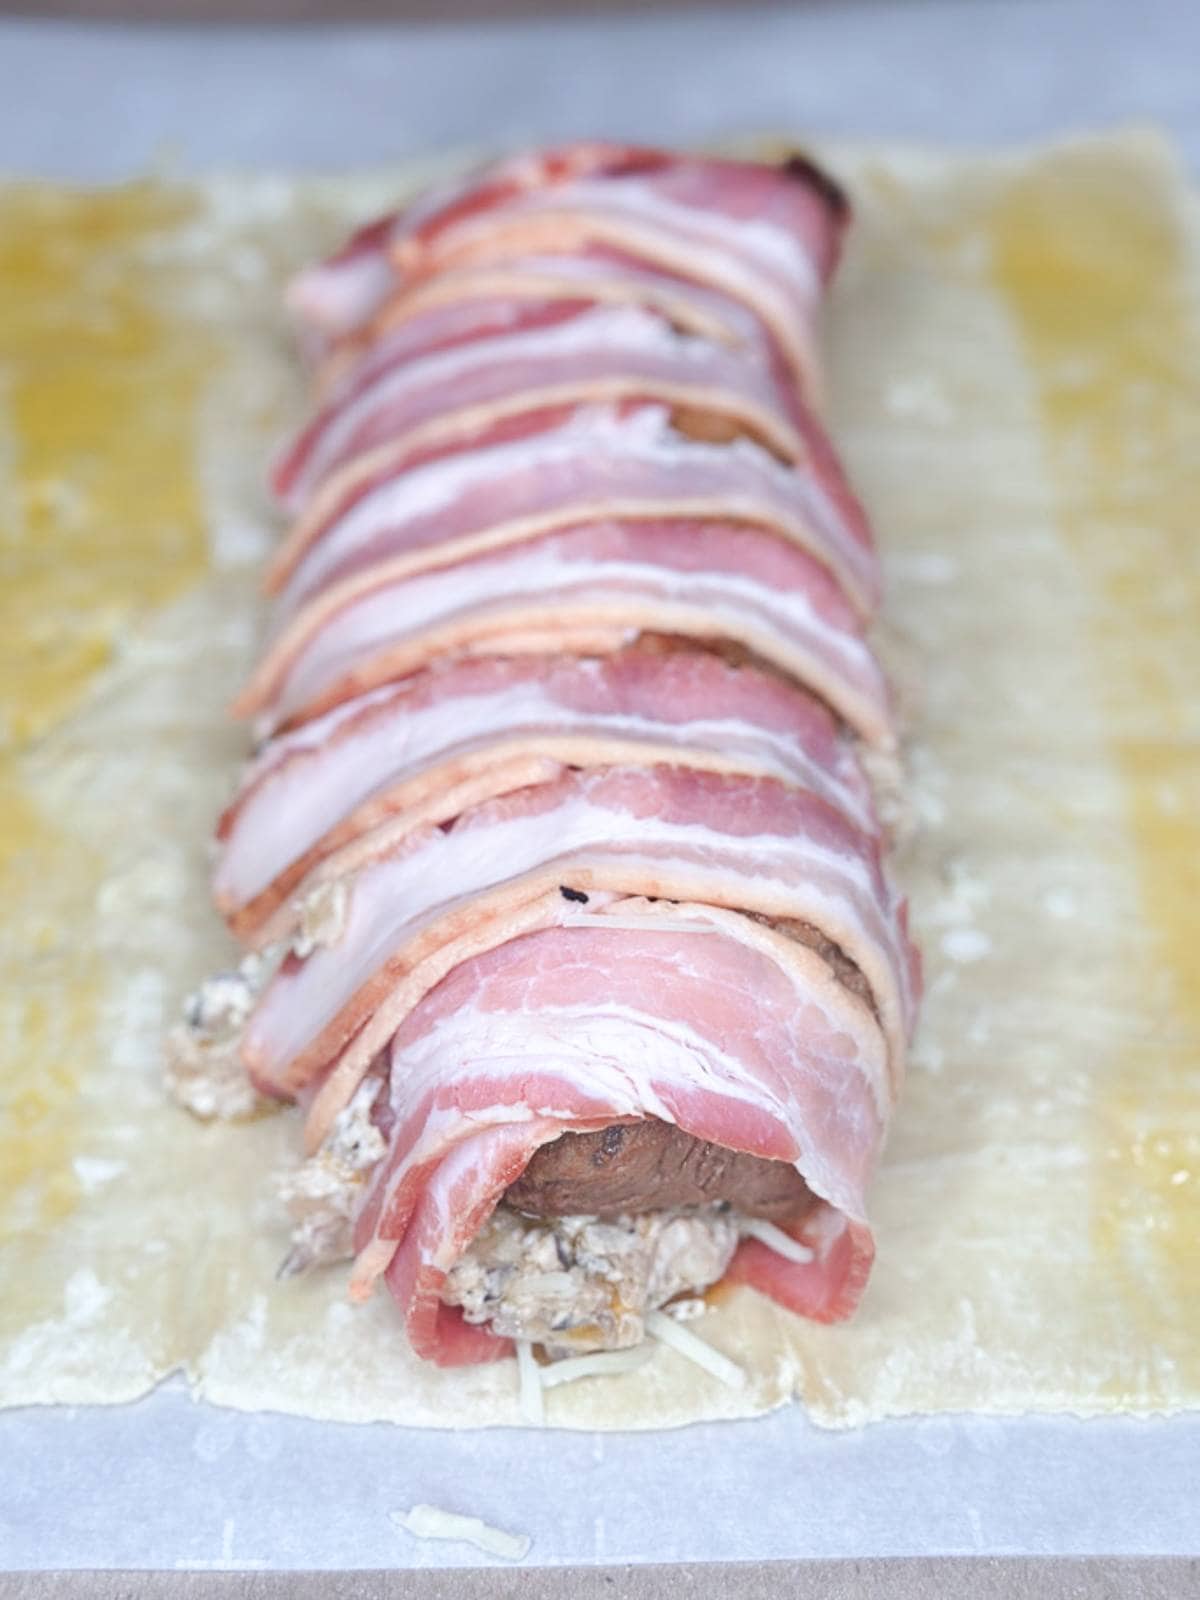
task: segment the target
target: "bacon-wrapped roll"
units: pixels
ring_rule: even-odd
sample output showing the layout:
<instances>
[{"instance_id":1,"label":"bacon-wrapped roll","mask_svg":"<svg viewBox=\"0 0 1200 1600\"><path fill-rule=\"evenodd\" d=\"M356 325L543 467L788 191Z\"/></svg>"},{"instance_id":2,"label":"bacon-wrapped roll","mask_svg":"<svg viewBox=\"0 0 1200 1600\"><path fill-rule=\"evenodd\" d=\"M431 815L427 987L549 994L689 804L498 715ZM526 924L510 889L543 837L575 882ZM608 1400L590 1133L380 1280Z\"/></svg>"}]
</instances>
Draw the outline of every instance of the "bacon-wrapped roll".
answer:
<instances>
[{"instance_id":1,"label":"bacon-wrapped roll","mask_svg":"<svg viewBox=\"0 0 1200 1600\"><path fill-rule=\"evenodd\" d=\"M840 194L803 160L775 167L587 143L505 161L371 226L294 286L291 303L324 332L317 354L319 410L277 464L275 488L297 517L267 574L277 613L267 650L236 706L266 735L219 826L216 902L268 976L233 1002L239 1058L259 1092L304 1105L306 1162L290 1191L296 1227L287 1273L351 1254L356 1297L386 1279L417 1353L444 1364L486 1360L537 1344L550 1356L632 1346L720 1279L747 1282L803 1315L833 1321L854 1311L874 1254L864 1198L901 1081L921 980L861 755L895 745L888 688L864 633L880 591L871 531L815 414L814 316L848 213Z\"/></svg>"}]
</instances>

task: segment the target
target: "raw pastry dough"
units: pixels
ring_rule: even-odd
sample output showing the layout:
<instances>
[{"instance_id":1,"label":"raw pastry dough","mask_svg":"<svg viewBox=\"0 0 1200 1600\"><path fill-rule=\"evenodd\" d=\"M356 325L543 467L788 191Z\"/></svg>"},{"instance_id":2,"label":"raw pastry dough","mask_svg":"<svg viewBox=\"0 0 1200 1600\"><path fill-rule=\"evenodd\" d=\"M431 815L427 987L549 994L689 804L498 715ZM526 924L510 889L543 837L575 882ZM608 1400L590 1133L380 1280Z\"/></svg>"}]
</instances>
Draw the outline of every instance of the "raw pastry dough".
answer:
<instances>
[{"instance_id":1,"label":"raw pastry dough","mask_svg":"<svg viewBox=\"0 0 1200 1600\"><path fill-rule=\"evenodd\" d=\"M911 817L901 865L926 951L929 991L909 1085L873 1200L880 1254L867 1299L851 1326L805 1324L745 1290L727 1295L701 1331L754 1375L745 1391L726 1390L665 1350L629 1376L562 1386L546 1397L551 1425L645 1428L761 1411L798 1395L817 1422L842 1426L913 1411L1169 1411L1200 1403L1200 1347L1189 1324L1200 1298L1200 888L1200 636L1197 249L1193 204L1170 157L1154 139L1125 136L994 162L879 150L818 152L851 184L859 219L828 323L833 430L879 529L891 586L885 649L906 699ZM244 180L176 190L145 186L98 197L37 188L0 195L0 343L14 352L0 390L0 507L13 539L5 587L0 872L5 911L0 960L0 1244L0 1404L128 1400L179 1367L218 1404L446 1427L518 1420L513 1364L439 1372L409 1356L389 1297L351 1308L341 1271L276 1284L286 1231L269 1176L298 1146L284 1112L242 1126L198 1125L162 1100L160 1038L190 982L227 958L207 901L202 839L226 793L239 746L222 713L259 627L247 568L273 537L258 477L296 395L278 303L282 274L426 171L326 184Z\"/></svg>"}]
</instances>

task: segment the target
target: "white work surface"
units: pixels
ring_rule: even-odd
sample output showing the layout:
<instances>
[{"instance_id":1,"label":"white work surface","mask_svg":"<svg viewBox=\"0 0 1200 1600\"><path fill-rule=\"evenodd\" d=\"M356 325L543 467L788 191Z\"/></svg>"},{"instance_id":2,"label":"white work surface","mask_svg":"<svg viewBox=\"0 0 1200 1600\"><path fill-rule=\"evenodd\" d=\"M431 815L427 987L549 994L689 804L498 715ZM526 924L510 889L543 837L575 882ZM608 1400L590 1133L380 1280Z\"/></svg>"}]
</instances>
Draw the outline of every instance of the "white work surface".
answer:
<instances>
[{"instance_id":1,"label":"white work surface","mask_svg":"<svg viewBox=\"0 0 1200 1600\"><path fill-rule=\"evenodd\" d=\"M1166 1421L932 1418L836 1433L813 1429L794 1408L748 1422L705 1424L648 1436L498 1429L459 1433L333 1424L224 1411L195 1403L174 1383L135 1407L12 1412L0 1418L0 1567L359 1568L486 1565L489 1559L466 1545L417 1540L393 1524L388 1514L423 1502L481 1517L494 1526L532 1536L529 1564L719 1561L959 1554L1184 1555L1200 1550L1200 1414Z\"/></svg>"},{"instance_id":2,"label":"white work surface","mask_svg":"<svg viewBox=\"0 0 1200 1600\"><path fill-rule=\"evenodd\" d=\"M837 1434L815 1431L795 1409L750 1423L707 1425L654 1436L421 1432L236 1414L194 1404L177 1381L138 1405L107 1410L19 1411L0 1416L0 1569L57 1566L197 1568L463 1566L487 1561L464 1545L421 1543L394 1527L387 1513L426 1501L532 1535L531 1564L934 1554L1189 1554L1200 1548L1200 1415L1155 1422L928 1418ZM492 145L596 131L674 142L766 128L993 146L1128 121L1156 121L1173 133L1194 168L1200 160L1200 10L1183 0L961 0L828 4L455 27L211 30L0 23L0 167L12 174L112 181L156 167L314 170L367 166L448 145Z\"/></svg>"},{"instance_id":3,"label":"white work surface","mask_svg":"<svg viewBox=\"0 0 1200 1600\"><path fill-rule=\"evenodd\" d=\"M91 181L120 179L165 161L184 170L270 167L299 172L374 165L449 146L493 146L600 132L669 143L763 130L988 146L1153 119L1175 136L1194 168L1200 164L1200 8L1189 0L826 0L797 6L631 7L631 14L490 24L213 29L0 22L0 170Z\"/></svg>"}]
</instances>

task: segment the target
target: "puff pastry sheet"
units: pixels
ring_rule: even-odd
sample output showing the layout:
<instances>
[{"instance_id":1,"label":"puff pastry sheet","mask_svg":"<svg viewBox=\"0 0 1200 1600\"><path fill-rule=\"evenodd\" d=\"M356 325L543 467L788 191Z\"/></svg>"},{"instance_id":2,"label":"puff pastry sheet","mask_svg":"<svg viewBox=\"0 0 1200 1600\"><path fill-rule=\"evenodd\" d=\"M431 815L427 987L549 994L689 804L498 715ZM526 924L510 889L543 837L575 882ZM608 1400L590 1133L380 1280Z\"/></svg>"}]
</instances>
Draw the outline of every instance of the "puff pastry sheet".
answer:
<instances>
[{"instance_id":1,"label":"puff pastry sheet","mask_svg":"<svg viewBox=\"0 0 1200 1600\"><path fill-rule=\"evenodd\" d=\"M906 1093L873 1196L879 1264L853 1324L818 1328L738 1290L697 1327L752 1374L746 1390L728 1390L663 1348L636 1374L560 1387L547 1397L551 1425L642 1428L758 1412L798 1397L817 1423L844 1427L907 1412L1172 1412L1200 1402L1200 703L1200 308L1195 206L1169 153L1151 136L1123 135L1004 158L966 160L889 148L817 150L850 184L859 218L826 325L833 429L876 522L890 581L883 649L902 686L909 804L900 863L927 958L928 996ZM322 183L248 179L87 195L29 186L0 193L0 518L4 531L0 811L0 1404L127 1401L182 1368L198 1395L222 1405L446 1427L517 1421L514 1365L438 1372L409 1355L388 1297L352 1309L341 1272L276 1284L285 1235L270 1176L299 1146L291 1112L239 1126L199 1126L162 1098L161 1035L191 983L230 955L207 901L205 844L243 744L223 715L259 628L253 567L276 534L261 485L267 453L301 399L278 293L284 275L382 202L429 176L428 168Z\"/></svg>"}]
</instances>

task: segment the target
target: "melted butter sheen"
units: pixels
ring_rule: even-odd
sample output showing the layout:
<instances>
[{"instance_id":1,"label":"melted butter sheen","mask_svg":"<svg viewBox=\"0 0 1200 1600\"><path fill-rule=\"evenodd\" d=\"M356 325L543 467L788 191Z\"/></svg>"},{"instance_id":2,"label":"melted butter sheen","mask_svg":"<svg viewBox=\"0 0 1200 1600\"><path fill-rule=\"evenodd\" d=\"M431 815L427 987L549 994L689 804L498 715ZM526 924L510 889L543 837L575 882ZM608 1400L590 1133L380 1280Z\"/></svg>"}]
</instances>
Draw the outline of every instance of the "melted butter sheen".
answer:
<instances>
[{"instance_id":1,"label":"melted butter sheen","mask_svg":"<svg viewBox=\"0 0 1200 1600\"><path fill-rule=\"evenodd\" d=\"M53 758L55 741L69 737L69 720L139 617L182 593L206 568L205 536L193 465L194 417L202 383L214 363L213 337L184 317L167 312L175 267L153 247L190 215L190 199L150 184L91 194L29 185L0 190L0 904L0 1240L67 1214L78 1198L70 1161L84 1131L80 1098L107 978L80 932L92 919L104 866L73 839L70 816L51 815L38 796L29 757Z\"/></svg>"},{"instance_id":2,"label":"melted butter sheen","mask_svg":"<svg viewBox=\"0 0 1200 1600\"><path fill-rule=\"evenodd\" d=\"M1095 668L1113 756L1121 775L1149 937L1127 939L1142 1022L1114 1045L1115 1063L1096 1082L1093 1231L1102 1268L1121 1284L1130 1326L1148 1335L1168 1368L1200 1378L1194 1309L1200 1304L1200 701L1200 563L1196 517L1200 501L1200 344L1187 298L1188 239L1144 179L1142 162L1095 161L1081 175L1066 161L1010 185L989 221L993 266L1032 361L1062 528L1092 594ZM1114 1392L1154 1382L1145 1369L1122 1375L1119 1350L1114 1348Z\"/></svg>"}]
</instances>

